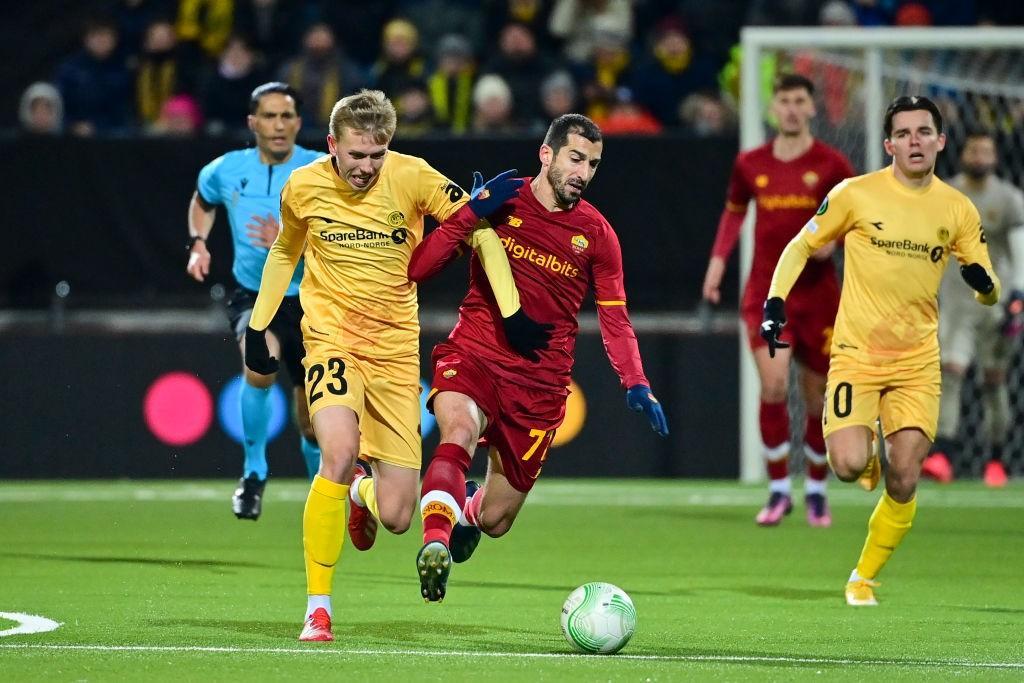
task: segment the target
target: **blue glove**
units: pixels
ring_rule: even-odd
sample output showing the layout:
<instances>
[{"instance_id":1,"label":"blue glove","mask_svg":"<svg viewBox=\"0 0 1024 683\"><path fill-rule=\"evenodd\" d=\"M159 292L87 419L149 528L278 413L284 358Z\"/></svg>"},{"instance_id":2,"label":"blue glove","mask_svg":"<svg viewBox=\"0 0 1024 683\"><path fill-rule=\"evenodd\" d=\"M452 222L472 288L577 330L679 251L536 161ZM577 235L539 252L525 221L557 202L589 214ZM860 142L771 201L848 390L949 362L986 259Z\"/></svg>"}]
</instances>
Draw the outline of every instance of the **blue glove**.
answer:
<instances>
[{"instance_id":1,"label":"blue glove","mask_svg":"<svg viewBox=\"0 0 1024 683\"><path fill-rule=\"evenodd\" d=\"M649 420L653 430L663 437L668 435L669 431L666 418L660 404L651 392L650 388L639 383L629 388L626 394L626 403L628 408L637 412L643 412Z\"/></svg>"},{"instance_id":2,"label":"blue glove","mask_svg":"<svg viewBox=\"0 0 1024 683\"><path fill-rule=\"evenodd\" d=\"M517 169L511 169L501 173L485 183L479 191L475 190L477 182L475 173L474 182L474 189L471 193L471 198L468 205L478 218L486 218L498 210L504 203L518 195L519 188L524 184L524 180L512 177L517 174Z\"/></svg>"},{"instance_id":3,"label":"blue glove","mask_svg":"<svg viewBox=\"0 0 1024 683\"><path fill-rule=\"evenodd\" d=\"M781 334L786 322L783 299L779 297L771 297L764 303L763 312L763 320L760 330L760 335L767 343L770 357L774 359L777 348L788 348L790 344L780 341Z\"/></svg>"},{"instance_id":4,"label":"blue glove","mask_svg":"<svg viewBox=\"0 0 1024 683\"><path fill-rule=\"evenodd\" d=\"M482 174L478 171L473 171L473 182L470 197L470 199L476 199L484 187L484 182Z\"/></svg>"}]
</instances>

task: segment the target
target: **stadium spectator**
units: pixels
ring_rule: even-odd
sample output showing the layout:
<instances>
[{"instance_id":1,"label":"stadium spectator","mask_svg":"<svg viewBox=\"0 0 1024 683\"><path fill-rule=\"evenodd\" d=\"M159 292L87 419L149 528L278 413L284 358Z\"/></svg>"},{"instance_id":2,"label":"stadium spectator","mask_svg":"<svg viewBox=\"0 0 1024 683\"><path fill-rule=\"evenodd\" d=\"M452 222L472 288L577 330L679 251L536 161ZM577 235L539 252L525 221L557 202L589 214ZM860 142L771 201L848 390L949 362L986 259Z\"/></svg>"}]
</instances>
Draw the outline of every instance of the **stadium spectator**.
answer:
<instances>
[{"instance_id":1,"label":"stadium spectator","mask_svg":"<svg viewBox=\"0 0 1024 683\"><path fill-rule=\"evenodd\" d=\"M290 0L239 0L235 9L234 31L247 37L253 49L261 54L268 64L279 65L301 40L304 28L304 14L302 6Z\"/></svg>"},{"instance_id":2,"label":"stadium spectator","mask_svg":"<svg viewBox=\"0 0 1024 683\"><path fill-rule=\"evenodd\" d=\"M708 58L694 53L693 45L685 28L679 20L671 17L659 23L649 54L633 72L630 81L636 100L650 110L653 115L664 124L673 124L677 120L679 104L693 92L715 87L715 67Z\"/></svg>"},{"instance_id":3,"label":"stadium spectator","mask_svg":"<svg viewBox=\"0 0 1024 683\"><path fill-rule=\"evenodd\" d=\"M395 18L386 24L382 32L380 56L371 69L370 78L374 86L390 96L403 92L415 83L420 82L426 77L426 61L419 49L419 35L415 26L409 21L403 18ZM403 115L397 101L395 101L400 120Z\"/></svg>"},{"instance_id":4,"label":"stadium spectator","mask_svg":"<svg viewBox=\"0 0 1024 683\"><path fill-rule=\"evenodd\" d=\"M397 6L395 14L409 19L418 29L422 46L435 46L448 34L457 34L465 37L474 53L478 53L490 46L483 33L484 24L478 0L401 0Z\"/></svg>"},{"instance_id":5,"label":"stadium spectator","mask_svg":"<svg viewBox=\"0 0 1024 683\"><path fill-rule=\"evenodd\" d=\"M331 27L324 23L318 23L308 28L303 39L303 51L283 65L278 74L279 80L288 83L298 91L307 108L304 117L306 126L318 129L326 128L335 102L343 96L356 91L364 85L364 77L357 65L350 60L336 44L335 35Z\"/></svg>"},{"instance_id":6,"label":"stadium spectator","mask_svg":"<svg viewBox=\"0 0 1024 683\"><path fill-rule=\"evenodd\" d=\"M202 52L208 58L217 58L223 51L230 37L233 28L234 14L234 0L179 0L176 28L178 39L184 44L191 45Z\"/></svg>"},{"instance_id":7,"label":"stadium spectator","mask_svg":"<svg viewBox=\"0 0 1024 683\"><path fill-rule=\"evenodd\" d=\"M266 80L257 56L245 37L236 34L230 38L217 63L206 68L198 88L202 109L207 121L207 133L219 134L227 130L240 131L246 128L247 103L251 92Z\"/></svg>"},{"instance_id":8,"label":"stadium spectator","mask_svg":"<svg viewBox=\"0 0 1024 683\"><path fill-rule=\"evenodd\" d=\"M501 76L511 89L514 105L513 120L520 125L533 120L541 115L540 84L546 74L551 71L552 65L539 51L535 37L528 27L521 24L511 23L502 28L499 36L498 50L481 70L485 73L493 73Z\"/></svg>"},{"instance_id":9,"label":"stadium spectator","mask_svg":"<svg viewBox=\"0 0 1024 683\"><path fill-rule=\"evenodd\" d=\"M617 98L610 108L606 117L599 122L604 133L610 135L655 135L662 132L663 126L654 116L641 105L633 100L632 96L628 89L621 88Z\"/></svg>"},{"instance_id":10,"label":"stadium spectator","mask_svg":"<svg viewBox=\"0 0 1024 683\"><path fill-rule=\"evenodd\" d=\"M182 92L191 92L195 82L193 73L194 63L186 54L188 47L180 50L174 26L169 20L158 19L147 27L143 43L143 50L139 57L135 80L136 112L139 123L144 126L152 124L160 117L164 103L173 95Z\"/></svg>"},{"instance_id":11,"label":"stadium spectator","mask_svg":"<svg viewBox=\"0 0 1024 683\"><path fill-rule=\"evenodd\" d=\"M152 123L147 132L155 136L178 137L192 137L200 130L203 120L199 106L194 97L186 94L179 94L170 97L162 104L159 117Z\"/></svg>"},{"instance_id":12,"label":"stadium spectator","mask_svg":"<svg viewBox=\"0 0 1024 683\"><path fill-rule=\"evenodd\" d=\"M857 26L857 18L856 14L849 4L843 0L830 0L823 4L818 15L818 23L823 26L838 27L848 27Z\"/></svg>"},{"instance_id":13,"label":"stadium spectator","mask_svg":"<svg viewBox=\"0 0 1024 683\"><path fill-rule=\"evenodd\" d=\"M911 27L915 26L920 27L933 25L933 17L931 12L927 6L919 2L906 2L899 7L896 11L893 20L894 25L902 27Z\"/></svg>"},{"instance_id":14,"label":"stadium spectator","mask_svg":"<svg viewBox=\"0 0 1024 683\"><path fill-rule=\"evenodd\" d=\"M474 112L472 130L477 133L506 133L515 131L513 117L514 101L513 94L509 86L502 77L496 74L486 74L479 79L474 87L473 96Z\"/></svg>"},{"instance_id":15,"label":"stadium spectator","mask_svg":"<svg viewBox=\"0 0 1024 683\"><path fill-rule=\"evenodd\" d=\"M533 127L544 132L551 121L565 114L571 113L577 110L578 100L578 93L575 82L569 72L561 70L551 74L542 82L540 87L541 103L543 111L542 117L536 120Z\"/></svg>"},{"instance_id":16,"label":"stadium spectator","mask_svg":"<svg viewBox=\"0 0 1024 683\"><path fill-rule=\"evenodd\" d=\"M857 17L857 23L862 26L883 26L891 24L894 10L897 0L854 0L853 4Z\"/></svg>"},{"instance_id":17,"label":"stadium spectator","mask_svg":"<svg viewBox=\"0 0 1024 683\"><path fill-rule=\"evenodd\" d=\"M625 42L629 41L633 34L633 18L630 0L556 0L551 13L549 23L549 30L552 35L564 41L563 53L570 61L581 64L590 62L602 34L614 34L622 37Z\"/></svg>"},{"instance_id":18,"label":"stadium spectator","mask_svg":"<svg viewBox=\"0 0 1024 683\"><path fill-rule=\"evenodd\" d=\"M171 17L175 15L176 0L120 0L114 12L114 16L119 32L121 50L125 56L135 56L141 51L144 36L149 25L159 18Z\"/></svg>"},{"instance_id":19,"label":"stadium spectator","mask_svg":"<svg viewBox=\"0 0 1024 683\"><path fill-rule=\"evenodd\" d=\"M118 44L117 28L112 21L104 18L96 18L87 21L83 34L83 49L62 63L57 69L56 82L64 101L67 126L69 131L76 135L85 136L122 130L129 125L129 101L131 90L131 74L117 50Z\"/></svg>"},{"instance_id":20,"label":"stadium spectator","mask_svg":"<svg viewBox=\"0 0 1024 683\"><path fill-rule=\"evenodd\" d=\"M427 81L436 122L442 127L452 133L461 134L467 131L470 125L473 110L472 95L476 67L470 43L465 37L458 34L450 34L443 37L437 45L437 68Z\"/></svg>"},{"instance_id":21,"label":"stadium spectator","mask_svg":"<svg viewBox=\"0 0 1024 683\"><path fill-rule=\"evenodd\" d=\"M395 104L397 112L399 129L401 137L417 137L431 132L435 126L433 112L431 106L430 95L425 84L421 82L412 82L398 92Z\"/></svg>"},{"instance_id":22,"label":"stadium spectator","mask_svg":"<svg viewBox=\"0 0 1024 683\"><path fill-rule=\"evenodd\" d=\"M37 82L29 86L21 96L19 108L19 119L23 132L34 135L52 135L61 134L63 127L64 105L60 94L56 87L49 83Z\"/></svg>"},{"instance_id":23,"label":"stadium spectator","mask_svg":"<svg viewBox=\"0 0 1024 683\"><path fill-rule=\"evenodd\" d=\"M617 100L619 88L627 85L631 78L631 57L626 34L614 30L605 31L601 30L595 35L591 61L585 65L577 65L577 70L580 76L587 115L594 120L603 120Z\"/></svg>"},{"instance_id":24,"label":"stadium spectator","mask_svg":"<svg viewBox=\"0 0 1024 683\"><path fill-rule=\"evenodd\" d=\"M553 50L555 39L549 32L548 25L551 8L548 0L482 0L486 36L497 36L504 27L511 23L519 24L527 28L534 37L541 52L546 54Z\"/></svg>"},{"instance_id":25,"label":"stadium spectator","mask_svg":"<svg viewBox=\"0 0 1024 683\"><path fill-rule=\"evenodd\" d=\"M316 0L305 0L312 7L308 11L313 14L319 14L321 20L332 27L340 44L344 46L346 54L357 63L364 72L368 71L381 50L381 37L384 26L394 17L401 16L397 9L397 0L374 0L370 2L348 2Z\"/></svg>"},{"instance_id":26,"label":"stadium spectator","mask_svg":"<svg viewBox=\"0 0 1024 683\"><path fill-rule=\"evenodd\" d=\"M697 92L690 95L680 103L679 112L679 120L685 128L699 137L729 135L735 132L737 123L735 112L716 94L712 92Z\"/></svg>"}]
</instances>

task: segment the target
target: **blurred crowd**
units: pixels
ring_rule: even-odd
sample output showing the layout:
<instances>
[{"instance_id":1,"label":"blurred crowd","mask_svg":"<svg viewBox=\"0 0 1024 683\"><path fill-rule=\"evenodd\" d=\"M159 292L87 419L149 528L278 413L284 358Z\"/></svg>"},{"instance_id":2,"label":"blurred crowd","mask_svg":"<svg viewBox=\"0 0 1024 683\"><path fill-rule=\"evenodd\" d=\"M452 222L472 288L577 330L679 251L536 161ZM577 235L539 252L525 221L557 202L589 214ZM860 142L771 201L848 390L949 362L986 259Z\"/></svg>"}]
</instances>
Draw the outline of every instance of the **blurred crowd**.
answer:
<instances>
[{"instance_id":1,"label":"blurred crowd","mask_svg":"<svg viewBox=\"0 0 1024 683\"><path fill-rule=\"evenodd\" d=\"M244 133L250 91L267 80L287 81L302 94L304 127L324 130L334 101L363 87L381 88L396 103L400 136L431 134L494 134L543 131L552 118L572 110L588 114L608 133L656 134L666 129L683 129L698 135L730 134L735 128L738 90L739 30L742 25L909 26L1024 23L1024 3L985 0L377 0L363 4L332 0L122 0L96 4L99 10L83 23L79 48L22 93L18 118L25 133L86 136L136 134L184 136Z\"/></svg>"}]
</instances>

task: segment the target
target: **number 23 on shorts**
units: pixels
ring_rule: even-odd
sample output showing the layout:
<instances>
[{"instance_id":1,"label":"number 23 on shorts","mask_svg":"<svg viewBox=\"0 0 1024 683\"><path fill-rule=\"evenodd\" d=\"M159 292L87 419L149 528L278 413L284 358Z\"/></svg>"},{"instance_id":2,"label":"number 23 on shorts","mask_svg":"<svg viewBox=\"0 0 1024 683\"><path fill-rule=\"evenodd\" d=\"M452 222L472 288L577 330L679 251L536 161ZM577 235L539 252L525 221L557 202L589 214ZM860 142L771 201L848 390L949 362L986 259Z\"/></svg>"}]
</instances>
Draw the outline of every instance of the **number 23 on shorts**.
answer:
<instances>
[{"instance_id":1,"label":"number 23 on shorts","mask_svg":"<svg viewBox=\"0 0 1024 683\"><path fill-rule=\"evenodd\" d=\"M324 389L331 394L339 396L347 394L348 384L343 375L346 368L344 361L339 358L331 358L327 361L326 370L323 363L314 364L309 367L306 378L306 383L309 394L309 404L312 405L316 401L324 396ZM321 383L328 374L331 377L320 388Z\"/></svg>"}]
</instances>

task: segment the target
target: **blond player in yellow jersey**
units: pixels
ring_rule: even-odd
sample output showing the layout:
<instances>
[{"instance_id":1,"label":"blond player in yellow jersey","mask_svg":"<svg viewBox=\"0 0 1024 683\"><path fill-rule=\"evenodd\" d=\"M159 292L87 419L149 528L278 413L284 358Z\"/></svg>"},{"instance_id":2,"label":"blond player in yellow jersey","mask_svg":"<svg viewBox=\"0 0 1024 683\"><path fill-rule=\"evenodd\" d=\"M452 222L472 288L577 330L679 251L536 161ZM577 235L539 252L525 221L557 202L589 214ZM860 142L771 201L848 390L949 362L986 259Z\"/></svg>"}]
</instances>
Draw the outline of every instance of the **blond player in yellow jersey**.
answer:
<instances>
[{"instance_id":1,"label":"blond player in yellow jersey","mask_svg":"<svg viewBox=\"0 0 1024 683\"><path fill-rule=\"evenodd\" d=\"M308 605L300 640L332 641L330 592L334 569L340 557L345 523L345 499L350 499L350 536L362 551L373 545L378 521L395 534L407 530L418 499L418 478L421 464L419 382L419 330L416 286L406 275L412 251L423 239L423 216L461 221L470 228L519 192L511 170L489 181L472 197L421 159L387 149L396 128L396 110L381 91L364 91L338 101L332 112L328 138L329 155L293 171L281 195L281 231L269 253L246 337L245 360L248 367L260 375L275 371L277 364L266 346L265 330L277 310L300 256L305 256L305 272L300 288L304 345L305 391L312 423L321 451L321 464L307 498L303 519L303 542L307 579ZM522 353L545 347L548 333L519 310L518 296L500 238L485 222L477 230L463 232L479 254L508 331ZM358 457L367 464L356 467Z\"/></svg>"},{"instance_id":2,"label":"blond player in yellow jersey","mask_svg":"<svg viewBox=\"0 0 1024 683\"><path fill-rule=\"evenodd\" d=\"M910 528L916 511L916 490L921 464L936 434L941 382L937 333L939 285L950 254L959 260L963 277L981 304L994 305L999 299L999 283L992 268L978 212L964 194L934 176L935 157L945 146L941 115L933 102L923 97L902 96L893 101L885 114L885 150L894 160L888 168L843 181L830 191L817 213L785 248L777 264L765 306L761 333L773 354L785 320L784 300L813 251L845 235L845 274L839 310L835 323L822 421L829 461L839 480L861 480L872 490L882 476L879 458L872 448L873 426L879 418L889 451L884 491L869 521L867 538L857 565L846 584L846 600L849 605L875 605L876 576Z\"/></svg>"}]
</instances>

